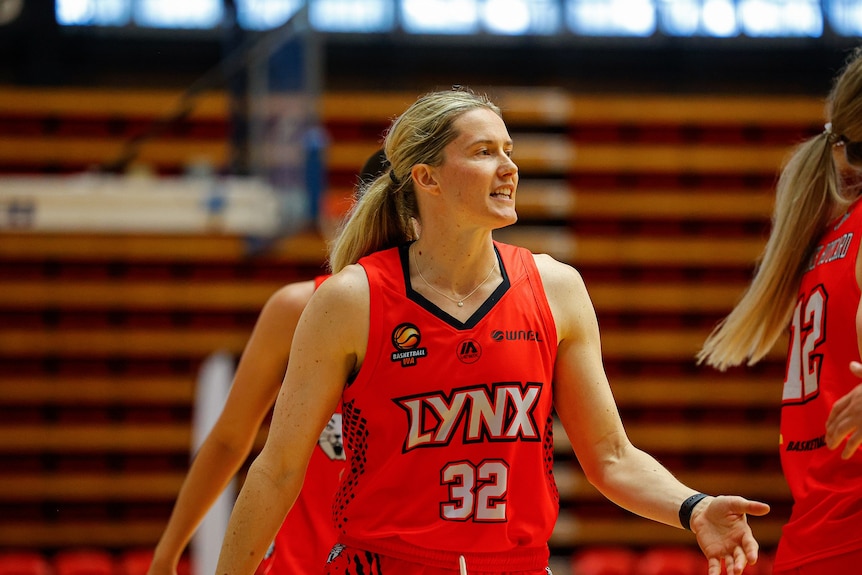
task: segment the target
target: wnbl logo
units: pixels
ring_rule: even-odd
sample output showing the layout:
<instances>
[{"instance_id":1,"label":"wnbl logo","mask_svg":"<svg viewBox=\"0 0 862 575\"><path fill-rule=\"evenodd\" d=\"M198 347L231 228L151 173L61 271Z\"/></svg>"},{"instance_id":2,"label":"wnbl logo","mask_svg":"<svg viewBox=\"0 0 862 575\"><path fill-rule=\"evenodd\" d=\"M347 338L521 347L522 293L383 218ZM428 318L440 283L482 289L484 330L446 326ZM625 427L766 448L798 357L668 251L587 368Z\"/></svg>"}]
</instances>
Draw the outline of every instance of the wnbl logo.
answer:
<instances>
[{"instance_id":1,"label":"wnbl logo","mask_svg":"<svg viewBox=\"0 0 862 575\"><path fill-rule=\"evenodd\" d=\"M499 342L504 341L528 341L543 342L541 335L538 331L532 330L493 330L490 337L495 341Z\"/></svg>"}]
</instances>

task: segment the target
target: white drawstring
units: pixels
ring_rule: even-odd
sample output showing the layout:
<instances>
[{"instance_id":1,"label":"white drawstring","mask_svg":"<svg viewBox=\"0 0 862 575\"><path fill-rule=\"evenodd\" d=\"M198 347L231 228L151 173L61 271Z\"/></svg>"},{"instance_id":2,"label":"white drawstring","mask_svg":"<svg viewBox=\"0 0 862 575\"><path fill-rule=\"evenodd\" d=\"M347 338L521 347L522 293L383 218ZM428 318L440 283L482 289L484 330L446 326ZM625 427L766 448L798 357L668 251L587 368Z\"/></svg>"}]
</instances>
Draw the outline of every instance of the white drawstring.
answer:
<instances>
[{"instance_id":1,"label":"white drawstring","mask_svg":"<svg viewBox=\"0 0 862 575\"><path fill-rule=\"evenodd\" d=\"M465 559L463 555L462 554L459 558L460 575L467 575L466 563Z\"/></svg>"}]
</instances>

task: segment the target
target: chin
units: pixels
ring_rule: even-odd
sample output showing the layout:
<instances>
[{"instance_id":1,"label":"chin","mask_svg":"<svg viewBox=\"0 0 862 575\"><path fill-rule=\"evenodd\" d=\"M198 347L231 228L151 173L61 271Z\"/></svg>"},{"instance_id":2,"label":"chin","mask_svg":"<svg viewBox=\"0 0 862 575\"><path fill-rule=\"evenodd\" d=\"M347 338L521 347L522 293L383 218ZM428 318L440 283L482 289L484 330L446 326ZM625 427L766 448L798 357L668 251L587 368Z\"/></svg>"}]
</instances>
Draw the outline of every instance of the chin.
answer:
<instances>
[{"instance_id":1,"label":"chin","mask_svg":"<svg viewBox=\"0 0 862 575\"><path fill-rule=\"evenodd\" d=\"M494 229L499 229L507 227L516 224L518 219L516 214L512 216L499 218L497 223L494 227Z\"/></svg>"}]
</instances>

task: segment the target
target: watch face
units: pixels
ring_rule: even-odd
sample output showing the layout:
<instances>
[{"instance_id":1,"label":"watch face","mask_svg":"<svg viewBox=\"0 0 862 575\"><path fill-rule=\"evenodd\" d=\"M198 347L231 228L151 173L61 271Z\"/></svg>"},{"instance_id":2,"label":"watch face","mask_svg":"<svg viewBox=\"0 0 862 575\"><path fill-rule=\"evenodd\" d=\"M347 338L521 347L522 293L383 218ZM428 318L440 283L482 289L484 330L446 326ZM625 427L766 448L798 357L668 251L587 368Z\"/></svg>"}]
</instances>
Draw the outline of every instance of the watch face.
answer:
<instances>
[{"instance_id":1,"label":"watch face","mask_svg":"<svg viewBox=\"0 0 862 575\"><path fill-rule=\"evenodd\" d=\"M0 25L8 24L15 20L21 13L23 6L24 0L0 0Z\"/></svg>"}]
</instances>

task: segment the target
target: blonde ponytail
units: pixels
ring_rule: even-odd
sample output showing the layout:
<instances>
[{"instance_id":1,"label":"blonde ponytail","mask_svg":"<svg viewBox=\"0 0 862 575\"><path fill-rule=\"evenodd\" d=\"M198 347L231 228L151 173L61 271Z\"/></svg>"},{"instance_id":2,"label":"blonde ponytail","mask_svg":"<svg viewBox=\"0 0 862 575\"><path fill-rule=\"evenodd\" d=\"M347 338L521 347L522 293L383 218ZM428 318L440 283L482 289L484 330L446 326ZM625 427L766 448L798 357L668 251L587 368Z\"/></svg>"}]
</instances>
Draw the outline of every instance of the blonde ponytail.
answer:
<instances>
[{"instance_id":1,"label":"blonde ponytail","mask_svg":"<svg viewBox=\"0 0 862 575\"><path fill-rule=\"evenodd\" d=\"M751 366L767 354L787 327L796 299L800 281L809 264L818 240L829 220L847 208L857 191L843 190L842 177L834 159L833 147L844 145L849 151L862 137L862 60L858 49L836 81L828 101L830 122L822 133L804 142L797 147L784 167L778 182L770 235L750 285L730 314L715 327L696 356L698 361L722 370L746 362Z\"/></svg>"}]
</instances>

